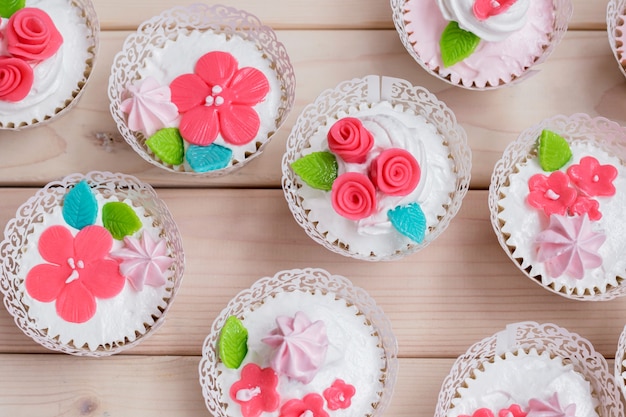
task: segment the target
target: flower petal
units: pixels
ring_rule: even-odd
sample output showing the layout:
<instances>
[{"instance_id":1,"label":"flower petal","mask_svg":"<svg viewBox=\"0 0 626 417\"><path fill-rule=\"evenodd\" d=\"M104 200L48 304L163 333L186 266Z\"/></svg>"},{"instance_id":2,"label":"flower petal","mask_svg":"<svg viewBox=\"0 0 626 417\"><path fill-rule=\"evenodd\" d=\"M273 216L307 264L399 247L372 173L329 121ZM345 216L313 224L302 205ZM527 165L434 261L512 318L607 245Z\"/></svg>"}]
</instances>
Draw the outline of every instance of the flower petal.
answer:
<instances>
[{"instance_id":1,"label":"flower petal","mask_svg":"<svg viewBox=\"0 0 626 417\"><path fill-rule=\"evenodd\" d=\"M217 107L212 106L199 106L184 114L181 119L179 128L181 135L187 142L201 146L208 146L215 140L219 132L220 124Z\"/></svg>"},{"instance_id":2,"label":"flower petal","mask_svg":"<svg viewBox=\"0 0 626 417\"><path fill-rule=\"evenodd\" d=\"M201 78L194 74L185 74L174 79L170 85L171 95L171 101L177 106L179 113L184 113L198 106L204 105L206 98L210 93L210 88Z\"/></svg>"},{"instance_id":3,"label":"flower petal","mask_svg":"<svg viewBox=\"0 0 626 417\"><path fill-rule=\"evenodd\" d=\"M87 321L92 318L96 311L96 303L92 294L82 285L80 281L75 281L65 286L64 290L60 294L56 301L56 308L57 314L66 321L74 323L82 323Z\"/></svg>"},{"instance_id":4,"label":"flower petal","mask_svg":"<svg viewBox=\"0 0 626 417\"><path fill-rule=\"evenodd\" d=\"M245 105L232 105L227 108L223 106L220 110L220 125L221 133L225 141L234 145L240 145L247 144L255 138L258 132L260 125L260 119L256 111L250 107Z\"/></svg>"},{"instance_id":5,"label":"flower petal","mask_svg":"<svg viewBox=\"0 0 626 417\"><path fill-rule=\"evenodd\" d=\"M84 227L76 236L74 243L74 251L76 255L76 261L81 260L86 264L102 259L108 256L108 255L113 243L113 239L109 231L103 227L95 225Z\"/></svg>"},{"instance_id":6,"label":"flower petal","mask_svg":"<svg viewBox=\"0 0 626 417\"><path fill-rule=\"evenodd\" d=\"M237 70L238 66L237 60L230 53L219 51L213 51L202 56L197 62L195 68L195 73L207 84L211 87L218 85L223 87L229 84L229 82Z\"/></svg>"},{"instance_id":7,"label":"flower petal","mask_svg":"<svg viewBox=\"0 0 626 417\"><path fill-rule=\"evenodd\" d=\"M121 274L119 270L119 263L111 259L104 259L99 261L93 262L80 271L81 282L96 298L110 298L118 294L123 288L125 283L125 279Z\"/></svg>"},{"instance_id":8,"label":"flower petal","mask_svg":"<svg viewBox=\"0 0 626 417\"><path fill-rule=\"evenodd\" d=\"M65 286L65 282L72 272L66 262L65 265L58 266L49 264L40 264L31 269L26 276L25 283L26 290L31 297L41 302L51 302L57 298Z\"/></svg>"},{"instance_id":9,"label":"flower petal","mask_svg":"<svg viewBox=\"0 0 626 417\"><path fill-rule=\"evenodd\" d=\"M234 75L230 83L229 90L231 90L232 97L231 100L238 104L246 104L252 106L262 101L269 91L269 84L265 75L260 71L252 67L246 67L237 71Z\"/></svg>"},{"instance_id":10,"label":"flower petal","mask_svg":"<svg viewBox=\"0 0 626 417\"><path fill-rule=\"evenodd\" d=\"M44 231L41 236L38 243L38 250L44 260L57 265L66 265L67 259L74 256L74 238L69 230L63 226L51 226Z\"/></svg>"}]
</instances>

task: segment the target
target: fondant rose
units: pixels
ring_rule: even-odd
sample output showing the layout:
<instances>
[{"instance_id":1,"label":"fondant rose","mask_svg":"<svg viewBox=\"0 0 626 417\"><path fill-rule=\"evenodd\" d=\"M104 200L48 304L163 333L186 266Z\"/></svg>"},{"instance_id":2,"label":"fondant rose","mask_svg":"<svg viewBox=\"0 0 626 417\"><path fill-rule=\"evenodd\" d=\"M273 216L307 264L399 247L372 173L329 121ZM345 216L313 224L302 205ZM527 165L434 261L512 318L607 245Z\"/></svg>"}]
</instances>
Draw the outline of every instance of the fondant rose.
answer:
<instances>
[{"instance_id":1,"label":"fondant rose","mask_svg":"<svg viewBox=\"0 0 626 417\"><path fill-rule=\"evenodd\" d=\"M339 156L347 163L361 163L365 162L368 153L373 146L374 140L372 134L364 127L359 119L351 117L345 117L334 123L327 135L328 144L331 151Z\"/></svg>"},{"instance_id":2,"label":"fondant rose","mask_svg":"<svg viewBox=\"0 0 626 417\"><path fill-rule=\"evenodd\" d=\"M338 214L351 220L359 220L368 217L373 214L376 208L376 191L374 185L366 175L354 172L348 172L339 176L333 183L331 194L331 202L334 209Z\"/></svg>"},{"instance_id":3,"label":"fondant rose","mask_svg":"<svg viewBox=\"0 0 626 417\"><path fill-rule=\"evenodd\" d=\"M42 10L37 8L23 8L12 15L8 23L6 31L7 47L9 53L16 57L31 61L40 61L48 58L54 55L58 50L63 42L62 36L55 26L49 15Z\"/></svg>"},{"instance_id":4,"label":"fondant rose","mask_svg":"<svg viewBox=\"0 0 626 417\"><path fill-rule=\"evenodd\" d=\"M384 151L377 156L370 166L369 175L374 185L382 192L388 195L395 196L405 196L411 193L416 187L419 182L421 175L420 167L417 161L410 152L399 148L392 148Z\"/></svg>"},{"instance_id":5,"label":"fondant rose","mask_svg":"<svg viewBox=\"0 0 626 417\"><path fill-rule=\"evenodd\" d=\"M34 79L33 71L29 64L19 58L7 57L0 57L0 100L15 102L19 101L26 97L31 89Z\"/></svg>"}]
</instances>

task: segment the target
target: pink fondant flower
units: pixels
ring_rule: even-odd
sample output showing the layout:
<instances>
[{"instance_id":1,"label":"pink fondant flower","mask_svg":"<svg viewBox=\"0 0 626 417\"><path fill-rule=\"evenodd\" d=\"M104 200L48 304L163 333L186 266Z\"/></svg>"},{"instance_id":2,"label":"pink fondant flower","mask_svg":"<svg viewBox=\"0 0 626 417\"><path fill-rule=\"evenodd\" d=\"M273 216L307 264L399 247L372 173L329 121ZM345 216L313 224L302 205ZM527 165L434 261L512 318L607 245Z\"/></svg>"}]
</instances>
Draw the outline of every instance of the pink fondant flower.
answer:
<instances>
[{"instance_id":1,"label":"pink fondant flower","mask_svg":"<svg viewBox=\"0 0 626 417\"><path fill-rule=\"evenodd\" d=\"M329 410L345 409L349 408L351 404L351 399L354 395L356 391L355 387L353 385L347 384L341 379L336 379L330 387L324 390L323 395L327 402L327 406Z\"/></svg>"},{"instance_id":2,"label":"pink fondant flower","mask_svg":"<svg viewBox=\"0 0 626 417\"><path fill-rule=\"evenodd\" d=\"M145 230L140 240L131 236L124 237L124 241L125 247L111 253L111 256L121 261L120 266L120 273L127 278L134 290L141 291L145 285L156 287L162 286L166 283L165 272L174 262L174 258L168 256L166 244L165 240L161 239L156 240L148 233Z\"/></svg>"},{"instance_id":3,"label":"pink fondant flower","mask_svg":"<svg viewBox=\"0 0 626 417\"><path fill-rule=\"evenodd\" d=\"M493 413L490 409L486 408L478 408L471 416L467 415L459 415L459 417L494 417Z\"/></svg>"},{"instance_id":4,"label":"pink fondant flower","mask_svg":"<svg viewBox=\"0 0 626 417\"><path fill-rule=\"evenodd\" d=\"M333 183L331 191L331 203L334 209L338 214L351 220L359 220L367 217L373 214L376 208L376 191L374 186L367 176L356 172L347 172L337 177Z\"/></svg>"},{"instance_id":5,"label":"pink fondant flower","mask_svg":"<svg viewBox=\"0 0 626 417\"><path fill-rule=\"evenodd\" d=\"M372 135L362 124L359 118L345 117L334 123L330 129L327 135L328 144L330 151L338 155L347 163L361 163L365 162L368 152L372 149L374 143L374 139Z\"/></svg>"},{"instance_id":6,"label":"pink fondant flower","mask_svg":"<svg viewBox=\"0 0 626 417\"><path fill-rule=\"evenodd\" d=\"M579 164L573 165L568 168L567 172L573 184L579 188L582 192L588 196L611 196L615 194L616 190L613 181L617 176L618 172L614 166L609 164L605 165L600 165L599 161L595 158L590 156L586 156L581 159Z\"/></svg>"},{"instance_id":7,"label":"pink fondant flower","mask_svg":"<svg viewBox=\"0 0 626 417\"><path fill-rule=\"evenodd\" d=\"M599 203L598 201L579 194L576 199L574 203L570 206L569 211L569 215L577 215L582 216L583 214L587 214L590 220L594 221L598 220L603 216L599 210Z\"/></svg>"},{"instance_id":8,"label":"pink fondant flower","mask_svg":"<svg viewBox=\"0 0 626 417\"><path fill-rule=\"evenodd\" d=\"M528 203L535 208L542 209L548 217L552 214L564 215L577 198L577 191L570 186L569 177L564 173L560 171L555 171L548 177L542 174L536 174L529 179L529 188L530 192L527 198Z\"/></svg>"},{"instance_id":9,"label":"pink fondant flower","mask_svg":"<svg viewBox=\"0 0 626 417\"><path fill-rule=\"evenodd\" d=\"M148 136L152 136L156 131L164 127L171 125L178 116L178 109L171 101L171 94L169 86L161 86L156 79L152 77L148 77L135 84L130 85L127 90L129 97L122 101L120 109L128 115L128 127L132 130L139 131Z\"/></svg>"},{"instance_id":10,"label":"pink fondant flower","mask_svg":"<svg viewBox=\"0 0 626 417\"><path fill-rule=\"evenodd\" d=\"M231 398L240 405L243 417L256 417L260 416L262 412L272 412L278 409L280 398L276 388L278 384L278 377L272 368L267 368L261 369L257 364L249 363L242 368L241 375L241 379L232 385L229 392Z\"/></svg>"},{"instance_id":11,"label":"pink fondant flower","mask_svg":"<svg viewBox=\"0 0 626 417\"><path fill-rule=\"evenodd\" d=\"M498 413L498 417L527 417L527 413L522 410L521 406L517 404L514 404L505 409L501 409Z\"/></svg>"},{"instance_id":12,"label":"pink fondant flower","mask_svg":"<svg viewBox=\"0 0 626 417\"><path fill-rule=\"evenodd\" d=\"M574 279L583 279L585 269L597 268L602 265L602 259L597 251L606 239L605 234L593 231L587 215L570 217L570 216L551 215L548 228L539 233L535 240L538 246L537 258L538 262L545 262L547 272L552 277L556 278L566 273Z\"/></svg>"},{"instance_id":13,"label":"pink fondant flower","mask_svg":"<svg viewBox=\"0 0 626 417\"><path fill-rule=\"evenodd\" d=\"M414 156L409 152L403 149L397 148L390 148L380 153L370 166L369 173L371 179L374 185L382 192L391 196L405 196L411 193L416 187L419 182L421 174L420 166Z\"/></svg>"},{"instance_id":14,"label":"pink fondant flower","mask_svg":"<svg viewBox=\"0 0 626 417\"><path fill-rule=\"evenodd\" d=\"M238 63L232 55L226 52L214 51L206 54L197 61L194 74L185 74L178 77L170 84L172 100L182 115L180 123L180 133L187 142L202 146L208 146L221 134L225 141L234 145L244 145L255 138L260 126L260 119L253 106L262 101L270 89L268 81L263 72L251 67L238 68Z\"/></svg>"},{"instance_id":15,"label":"pink fondant flower","mask_svg":"<svg viewBox=\"0 0 626 417\"><path fill-rule=\"evenodd\" d=\"M473 7L473 12L476 18L480 21L486 20L490 17L498 15L505 12L518 0L501 0L497 1L491 0L475 0Z\"/></svg>"},{"instance_id":16,"label":"pink fondant flower","mask_svg":"<svg viewBox=\"0 0 626 417\"><path fill-rule=\"evenodd\" d=\"M33 71L30 65L21 59L4 56L0 58L0 100L15 102L19 101L26 97L31 90L34 80L34 76Z\"/></svg>"},{"instance_id":17,"label":"pink fondant flower","mask_svg":"<svg viewBox=\"0 0 626 417\"><path fill-rule=\"evenodd\" d=\"M526 417L576 417L576 406L575 402L564 407L560 405L557 393L554 393L546 402L538 399L531 399L529 402L529 410Z\"/></svg>"},{"instance_id":18,"label":"pink fondant flower","mask_svg":"<svg viewBox=\"0 0 626 417\"><path fill-rule=\"evenodd\" d=\"M31 269L26 276L25 284L28 294L36 300L43 302L55 302L56 310L60 317L68 322L79 323L88 321L96 312L96 298L104 299L114 297L123 289L125 282L124 276L120 275L118 262L108 257L113 241L111 234L104 227L92 225L81 229L75 238L65 226L51 226L43 232L38 243L38 249L43 259L50 263L40 264Z\"/></svg>"},{"instance_id":19,"label":"pink fondant flower","mask_svg":"<svg viewBox=\"0 0 626 417\"><path fill-rule=\"evenodd\" d=\"M6 29L7 49L10 54L16 57L31 61L40 61L48 58L54 55L58 50L63 42L62 36L55 26L52 20L48 14L39 8L30 8L26 7L16 11L10 18Z\"/></svg>"},{"instance_id":20,"label":"pink fondant flower","mask_svg":"<svg viewBox=\"0 0 626 417\"><path fill-rule=\"evenodd\" d=\"M328 413L323 409L324 401L322 397L318 394L312 393L306 395L302 400L296 399L292 399L288 401L281 407L279 417L329 417Z\"/></svg>"}]
</instances>

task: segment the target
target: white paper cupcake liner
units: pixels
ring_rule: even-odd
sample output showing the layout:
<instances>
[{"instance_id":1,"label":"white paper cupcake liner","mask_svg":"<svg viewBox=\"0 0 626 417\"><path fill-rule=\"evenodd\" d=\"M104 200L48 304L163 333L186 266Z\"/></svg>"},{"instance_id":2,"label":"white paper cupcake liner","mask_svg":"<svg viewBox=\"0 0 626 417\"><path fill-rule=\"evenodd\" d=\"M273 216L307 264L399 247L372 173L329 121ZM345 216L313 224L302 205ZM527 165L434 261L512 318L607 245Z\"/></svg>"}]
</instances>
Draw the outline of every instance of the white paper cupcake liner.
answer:
<instances>
[{"instance_id":1,"label":"white paper cupcake liner","mask_svg":"<svg viewBox=\"0 0 626 417\"><path fill-rule=\"evenodd\" d=\"M79 356L106 356L118 353L135 346L152 334L164 323L166 315L181 284L184 270L184 255L181 237L177 227L167 207L157 196L153 188L132 176L118 173L94 171L86 174L74 174L48 184L18 208L15 218L9 221L5 229L3 241L0 245L0 289L4 296L4 304L9 313L13 316L16 324L25 334L41 345L52 350ZM41 224L44 214L49 213L61 204L68 190L82 180L86 180L95 191L105 197L115 197L121 201L127 199L143 207L153 221L153 225L160 229L169 251L174 258L174 263L169 269L170 273L165 288L169 295L158 308L161 314L153 318L155 322L145 325L140 334L133 333L102 344L95 350L89 349L86 345L76 346L72 343L62 343L59 336L51 337L46 330L39 327L24 303L24 273L20 271L22 257L30 235L36 225Z\"/></svg>"},{"instance_id":2,"label":"white paper cupcake liner","mask_svg":"<svg viewBox=\"0 0 626 417\"><path fill-rule=\"evenodd\" d=\"M615 357L614 368L614 374L616 382L619 387L624 398L626 398L626 325L620 335L618 343L617 350Z\"/></svg>"},{"instance_id":3,"label":"white paper cupcake liner","mask_svg":"<svg viewBox=\"0 0 626 417\"><path fill-rule=\"evenodd\" d=\"M625 415L618 387L605 358L597 352L588 340L555 324L549 323L522 322L508 325L506 329L499 332L474 344L454 362L450 372L443 382L439 395L434 417L443 417L447 416L460 387L464 385L466 380L471 379L475 370L479 369L482 363L493 361L494 357L503 355L508 352L535 350L539 353L547 352L552 357L561 357L589 382L593 395L599 402L597 409L601 417L616 417Z\"/></svg>"},{"instance_id":4,"label":"white paper cupcake liner","mask_svg":"<svg viewBox=\"0 0 626 417\"><path fill-rule=\"evenodd\" d=\"M152 164L171 172L210 177L225 175L242 167L254 158L259 156L286 119L292 109L295 97L295 74L285 47L277 39L275 32L268 26L263 25L257 17L245 11L221 5L196 4L186 7L176 7L169 9L141 24L136 32L128 36L121 51L115 56L109 80L108 93L110 101L110 110L121 134L131 147L144 159ZM253 148L241 150L242 157L224 168L205 172L195 172L184 164L174 166L159 160L145 143L147 139L141 132L133 131L127 126L125 113L121 110L121 103L125 98L125 91L134 82L140 79L140 71L146 58L150 56L153 50L163 48L168 41L175 41L179 35L197 32L211 31L216 34L224 34L227 38L238 37L259 49L275 73L280 87L280 98L273 130L269 132L266 138L257 138L249 144Z\"/></svg>"},{"instance_id":5,"label":"white paper cupcake liner","mask_svg":"<svg viewBox=\"0 0 626 417\"><path fill-rule=\"evenodd\" d=\"M261 278L248 289L242 291L233 298L213 322L210 333L203 343L202 356L199 366L200 383L207 408L214 417L226 417L230 415L220 401L221 389L218 383L218 354L216 349L220 333L228 316L239 316L252 306L262 303L264 299L274 296L279 293L297 291L331 293L338 299L345 300L348 305L354 305L376 331L380 345L384 351L384 367L381 379L383 390L371 416L375 417L383 415L391 400L398 372L397 352L398 354L397 342L389 321L385 314L365 290L355 286L345 277L331 274L325 270L313 268L280 271L272 277Z\"/></svg>"},{"instance_id":6,"label":"white paper cupcake liner","mask_svg":"<svg viewBox=\"0 0 626 417\"><path fill-rule=\"evenodd\" d=\"M626 69L623 63L626 57L625 50L626 52L626 45L618 45L618 27L624 24L624 20L622 16L624 16L626 12L626 0L608 0L606 15L607 33L610 47L616 60L621 73L626 77Z\"/></svg>"}]
</instances>

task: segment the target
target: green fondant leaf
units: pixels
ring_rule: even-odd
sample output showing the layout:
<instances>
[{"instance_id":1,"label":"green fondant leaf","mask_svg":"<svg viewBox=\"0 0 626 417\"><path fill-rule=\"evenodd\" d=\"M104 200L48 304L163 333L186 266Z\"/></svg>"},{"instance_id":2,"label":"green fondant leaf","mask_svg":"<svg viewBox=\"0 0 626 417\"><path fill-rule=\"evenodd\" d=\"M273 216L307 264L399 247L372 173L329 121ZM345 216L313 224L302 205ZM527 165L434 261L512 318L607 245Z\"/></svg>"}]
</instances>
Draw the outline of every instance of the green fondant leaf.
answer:
<instances>
[{"instance_id":1,"label":"green fondant leaf","mask_svg":"<svg viewBox=\"0 0 626 417\"><path fill-rule=\"evenodd\" d=\"M313 188L327 191L331 190L332 185L338 174L338 166L335 155L329 152L313 152L293 162L291 166L295 173L306 183Z\"/></svg>"},{"instance_id":2,"label":"green fondant leaf","mask_svg":"<svg viewBox=\"0 0 626 417\"><path fill-rule=\"evenodd\" d=\"M541 168L545 171L550 172L555 171L563 167L572 157L572 153L568 142L560 135L552 131L543 129L539 141L539 148L538 146L539 161Z\"/></svg>"},{"instance_id":3,"label":"green fondant leaf","mask_svg":"<svg viewBox=\"0 0 626 417\"><path fill-rule=\"evenodd\" d=\"M480 42L480 38L474 34L459 27L457 22L451 21L446 27L443 32L440 41L440 49L443 63L445 67L449 67L469 57L474 51Z\"/></svg>"},{"instance_id":4,"label":"green fondant leaf","mask_svg":"<svg viewBox=\"0 0 626 417\"><path fill-rule=\"evenodd\" d=\"M95 223L97 217L98 209L96 198L87 182L83 180L76 184L65 196L63 201L62 214L64 219L67 224L79 230Z\"/></svg>"},{"instance_id":5,"label":"green fondant leaf","mask_svg":"<svg viewBox=\"0 0 626 417\"><path fill-rule=\"evenodd\" d=\"M421 243L425 236L427 225L425 216L419 204L415 203L411 203L404 206L399 206L387 212L389 220L390 218L391 223L398 232L408 237L416 243Z\"/></svg>"},{"instance_id":6,"label":"green fondant leaf","mask_svg":"<svg viewBox=\"0 0 626 417\"><path fill-rule=\"evenodd\" d=\"M232 369L236 369L240 366L246 355L248 350L247 344L248 336L248 332L239 319L234 316L227 317L227 319L220 333L220 337L218 341L218 352L221 359L225 366Z\"/></svg>"},{"instance_id":7,"label":"green fondant leaf","mask_svg":"<svg viewBox=\"0 0 626 417\"><path fill-rule=\"evenodd\" d=\"M115 239L120 240L124 238L125 236L130 235L141 229L142 224L139 218L133 209L125 203L121 202L110 202L103 205L102 214L103 226L108 230Z\"/></svg>"},{"instance_id":8,"label":"green fondant leaf","mask_svg":"<svg viewBox=\"0 0 626 417\"><path fill-rule=\"evenodd\" d=\"M0 17L6 18L10 18L15 12L25 7L25 0L0 0Z\"/></svg>"},{"instance_id":9,"label":"green fondant leaf","mask_svg":"<svg viewBox=\"0 0 626 417\"><path fill-rule=\"evenodd\" d=\"M207 146L200 146L192 145L188 147L185 157L193 171L198 172L206 172L225 168L230 162L232 158L232 150L226 147L214 143Z\"/></svg>"},{"instance_id":10,"label":"green fondant leaf","mask_svg":"<svg viewBox=\"0 0 626 417\"><path fill-rule=\"evenodd\" d=\"M152 150L159 159L168 164L175 165L179 165L183 163L184 149L182 136L177 128L165 128L159 130L146 141L146 145Z\"/></svg>"}]
</instances>

